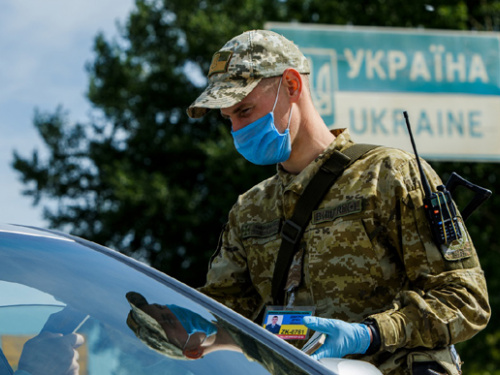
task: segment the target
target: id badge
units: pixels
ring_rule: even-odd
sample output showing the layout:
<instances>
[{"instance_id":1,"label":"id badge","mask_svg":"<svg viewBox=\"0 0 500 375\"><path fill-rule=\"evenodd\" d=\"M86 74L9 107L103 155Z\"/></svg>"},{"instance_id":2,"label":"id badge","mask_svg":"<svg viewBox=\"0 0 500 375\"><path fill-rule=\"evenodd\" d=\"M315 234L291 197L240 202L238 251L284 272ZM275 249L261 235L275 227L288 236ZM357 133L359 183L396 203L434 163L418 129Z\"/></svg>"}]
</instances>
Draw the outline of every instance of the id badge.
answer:
<instances>
[{"instance_id":1,"label":"id badge","mask_svg":"<svg viewBox=\"0 0 500 375\"><path fill-rule=\"evenodd\" d=\"M281 338L287 340L306 340L309 335L309 329L302 323L302 318L306 316L312 316L315 311L315 307L305 306L296 306L292 308L285 308L282 306L267 306L266 309L263 321L263 327L267 330Z\"/></svg>"}]
</instances>

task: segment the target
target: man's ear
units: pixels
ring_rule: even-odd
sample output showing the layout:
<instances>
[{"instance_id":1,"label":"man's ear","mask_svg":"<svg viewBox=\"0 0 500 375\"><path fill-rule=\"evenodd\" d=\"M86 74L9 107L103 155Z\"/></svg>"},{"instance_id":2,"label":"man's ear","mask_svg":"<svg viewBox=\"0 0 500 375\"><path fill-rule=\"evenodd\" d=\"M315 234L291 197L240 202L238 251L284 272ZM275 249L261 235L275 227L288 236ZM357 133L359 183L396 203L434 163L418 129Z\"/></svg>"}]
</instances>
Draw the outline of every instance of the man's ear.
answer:
<instances>
[{"instance_id":1,"label":"man's ear","mask_svg":"<svg viewBox=\"0 0 500 375\"><path fill-rule=\"evenodd\" d=\"M189 359L198 359L202 357L204 353L204 350L202 346L201 345L191 349L184 349L183 352L184 356L185 356Z\"/></svg>"},{"instance_id":2,"label":"man's ear","mask_svg":"<svg viewBox=\"0 0 500 375\"><path fill-rule=\"evenodd\" d=\"M292 68L287 68L283 74L285 87L287 88L289 96L294 102L298 101L303 89L303 84L302 79L300 74L297 70Z\"/></svg>"}]
</instances>

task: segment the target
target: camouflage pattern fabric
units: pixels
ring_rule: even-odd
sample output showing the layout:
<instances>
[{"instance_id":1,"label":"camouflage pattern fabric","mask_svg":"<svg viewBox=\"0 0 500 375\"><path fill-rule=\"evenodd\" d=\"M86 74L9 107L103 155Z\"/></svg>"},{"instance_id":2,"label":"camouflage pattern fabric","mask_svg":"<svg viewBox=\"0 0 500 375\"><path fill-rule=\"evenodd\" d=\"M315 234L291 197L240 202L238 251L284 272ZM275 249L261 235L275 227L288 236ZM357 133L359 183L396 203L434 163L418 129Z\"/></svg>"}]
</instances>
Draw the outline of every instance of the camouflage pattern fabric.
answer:
<instances>
[{"instance_id":1,"label":"camouflage pattern fabric","mask_svg":"<svg viewBox=\"0 0 500 375\"><path fill-rule=\"evenodd\" d=\"M181 349L177 347L174 343L170 342L168 337L158 321L140 308L141 305L147 304L146 299L140 294L136 292L129 292L126 296L131 308L131 310L127 317L126 322L128 326L134 333L145 345L162 354L170 358L178 360L187 360Z\"/></svg>"},{"instance_id":2,"label":"camouflage pattern fabric","mask_svg":"<svg viewBox=\"0 0 500 375\"><path fill-rule=\"evenodd\" d=\"M140 306L148 303L142 295L136 292L129 292L126 296L131 308L126 321L128 326L141 341L147 346L163 355L175 360L189 360L184 354L182 349L178 348L175 344L171 343L166 333L157 320L141 309ZM258 362L273 375L288 375L291 373L295 375L305 375L305 372L284 357L278 356L266 346L250 338L248 334L234 327L226 321L215 316L216 321L212 322L217 326L218 330L225 330L229 334L248 360Z\"/></svg>"},{"instance_id":3,"label":"camouflage pattern fabric","mask_svg":"<svg viewBox=\"0 0 500 375\"><path fill-rule=\"evenodd\" d=\"M229 41L213 56L208 75L209 84L202 94L191 104L187 111L188 115L193 118L199 118L206 114L212 108L226 108L238 103L246 97L257 85L264 78L280 76L288 67L294 67L299 73L306 74L310 73L309 63L297 46L281 35L268 30L251 30L237 36Z\"/></svg>"},{"instance_id":4,"label":"camouflage pattern fabric","mask_svg":"<svg viewBox=\"0 0 500 375\"><path fill-rule=\"evenodd\" d=\"M439 248L433 243L423 208L423 195L418 168L413 155L394 149L379 147L367 153L344 172L327 194L313 216L303 236L301 246L304 250L302 273L295 297L295 306L316 306L316 316L340 319L350 322L360 322L368 318L374 319L379 327L381 338L381 351L371 356L360 356L381 369L384 374L408 374L409 353L426 351L425 348L440 348L468 339L486 326L490 313L486 283L473 245L462 222L463 238L447 247ZM271 282L280 242L280 222L291 217L298 198L319 167L334 150L342 150L352 144L348 131L335 131L337 138L324 152L298 175L291 175L278 166L278 173L241 195L229 214L229 220L223 232L221 242L210 263L206 285L200 290L252 320L256 318L263 306L271 303ZM426 162L422 164L433 190L443 183Z\"/></svg>"}]
</instances>

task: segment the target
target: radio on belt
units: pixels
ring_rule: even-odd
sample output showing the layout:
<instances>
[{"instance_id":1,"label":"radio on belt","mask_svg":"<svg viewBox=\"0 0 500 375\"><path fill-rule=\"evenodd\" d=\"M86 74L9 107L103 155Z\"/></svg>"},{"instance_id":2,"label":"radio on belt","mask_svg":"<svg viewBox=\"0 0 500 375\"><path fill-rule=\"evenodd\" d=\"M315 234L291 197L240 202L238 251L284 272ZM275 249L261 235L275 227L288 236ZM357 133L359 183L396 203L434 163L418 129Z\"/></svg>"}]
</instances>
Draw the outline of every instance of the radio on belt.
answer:
<instances>
[{"instance_id":1,"label":"radio on belt","mask_svg":"<svg viewBox=\"0 0 500 375\"><path fill-rule=\"evenodd\" d=\"M458 216L452 196L452 191L458 186L464 186L475 192L475 196L463 212L462 217L464 220L481 204L491 196L491 191L473 184L453 172L446 184L437 187L438 192L432 192L428 181L423 171L421 163L418 155L409 120L408 114L405 110L403 113L409 133L412 145L421 177L422 186L425 194L424 201L424 208L430 227L433 238L438 245L447 244L462 237L462 233L458 224Z\"/></svg>"}]
</instances>

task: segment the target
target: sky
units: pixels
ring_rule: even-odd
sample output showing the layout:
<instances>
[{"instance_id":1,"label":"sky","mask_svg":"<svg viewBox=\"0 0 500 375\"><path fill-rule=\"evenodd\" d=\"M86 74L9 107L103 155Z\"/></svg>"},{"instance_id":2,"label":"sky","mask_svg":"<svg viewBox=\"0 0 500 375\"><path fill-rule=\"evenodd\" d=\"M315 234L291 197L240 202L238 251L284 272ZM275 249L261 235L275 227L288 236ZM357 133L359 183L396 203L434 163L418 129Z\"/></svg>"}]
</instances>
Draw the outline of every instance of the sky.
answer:
<instances>
[{"instance_id":1,"label":"sky","mask_svg":"<svg viewBox=\"0 0 500 375\"><path fill-rule=\"evenodd\" d=\"M48 222L42 219L42 206L32 206L32 198L22 195L22 191L25 187L20 180L20 175L11 167L14 150L25 158L29 157L36 148L42 155L46 149L33 124L35 109L44 112L53 113L60 104L68 113L70 122L83 121L89 119L90 103L85 97L88 81L88 76L85 70L85 64L92 61L95 55L92 50L94 39L99 32L103 32L107 40L118 36L117 22L124 25L128 15L134 7L134 0L3 0L0 15L0 223L9 223L48 227Z\"/></svg>"}]
</instances>

